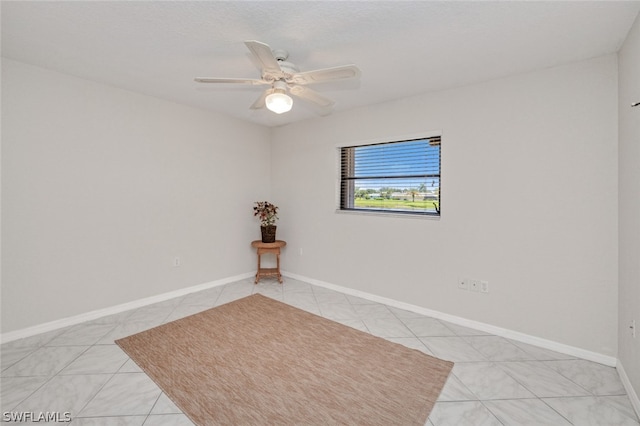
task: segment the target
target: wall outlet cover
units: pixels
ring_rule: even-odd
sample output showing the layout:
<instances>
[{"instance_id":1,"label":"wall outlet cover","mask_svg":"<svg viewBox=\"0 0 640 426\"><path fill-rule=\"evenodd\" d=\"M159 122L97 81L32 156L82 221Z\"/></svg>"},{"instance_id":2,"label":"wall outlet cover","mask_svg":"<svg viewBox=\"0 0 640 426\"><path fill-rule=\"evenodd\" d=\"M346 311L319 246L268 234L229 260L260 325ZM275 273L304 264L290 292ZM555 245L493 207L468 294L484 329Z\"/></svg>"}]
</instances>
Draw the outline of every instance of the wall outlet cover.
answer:
<instances>
[{"instance_id":1,"label":"wall outlet cover","mask_svg":"<svg viewBox=\"0 0 640 426\"><path fill-rule=\"evenodd\" d=\"M458 288L462 290L468 290L468 280L463 278L459 278L461 279L458 279Z\"/></svg>"}]
</instances>

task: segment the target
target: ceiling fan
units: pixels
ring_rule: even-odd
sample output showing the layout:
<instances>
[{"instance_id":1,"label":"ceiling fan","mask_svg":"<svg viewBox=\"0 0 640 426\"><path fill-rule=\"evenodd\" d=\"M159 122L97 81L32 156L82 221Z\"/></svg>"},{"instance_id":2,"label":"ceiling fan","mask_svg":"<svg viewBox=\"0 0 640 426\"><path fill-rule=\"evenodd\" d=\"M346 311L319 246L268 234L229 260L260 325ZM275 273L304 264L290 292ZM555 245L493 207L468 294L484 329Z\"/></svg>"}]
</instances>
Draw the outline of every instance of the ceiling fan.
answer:
<instances>
[{"instance_id":1,"label":"ceiling fan","mask_svg":"<svg viewBox=\"0 0 640 426\"><path fill-rule=\"evenodd\" d=\"M281 50L273 51L267 44L252 40L244 42L260 66L261 74L261 79L229 78L194 78L197 83L224 83L258 85L266 85L270 86L250 107L250 109L260 109L266 107L279 115L292 109L293 101L288 93L318 106L327 113L336 102L305 86L312 84L359 77L361 71L354 65L347 65L302 72L292 62L287 62L288 52Z\"/></svg>"}]
</instances>

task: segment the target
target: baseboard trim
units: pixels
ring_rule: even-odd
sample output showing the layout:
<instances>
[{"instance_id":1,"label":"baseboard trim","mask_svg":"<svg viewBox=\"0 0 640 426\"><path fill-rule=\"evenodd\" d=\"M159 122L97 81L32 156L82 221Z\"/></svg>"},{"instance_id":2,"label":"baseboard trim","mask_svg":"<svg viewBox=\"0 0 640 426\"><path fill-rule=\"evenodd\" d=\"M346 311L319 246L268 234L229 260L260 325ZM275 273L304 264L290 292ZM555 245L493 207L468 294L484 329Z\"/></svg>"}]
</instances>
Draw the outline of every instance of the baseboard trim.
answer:
<instances>
[{"instance_id":1,"label":"baseboard trim","mask_svg":"<svg viewBox=\"0 0 640 426\"><path fill-rule=\"evenodd\" d=\"M246 273L208 282L185 288L141 299L102 309L100 309L69 317L44 323L38 325L0 334L0 342L5 343L43 333L89 321L133 309L164 301L181 296L245 279L256 276L254 271Z\"/></svg>"},{"instance_id":2,"label":"baseboard trim","mask_svg":"<svg viewBox=\"0 0 640 426\"><path fill-rule=\"evenodd\" d=\"M617 370L635 413L638 418L640 418L640 398L636 391L633 387L629 378L625 371L622 363L618 360L616 367Z\"/></svg>"},{"instance_id":3,"label":"baseboard trim","mask_svg":"<svg viewBox=\"0 0 640 426\"><path fill-rule=\"evenodd\" d=\"M439 319L470 328L573 356L613 367L617 367L618 361L615 357L605 355L534 336L449 314L365 292L285 271L281 271L283 275L319 286L354 296ZM6 333L0 334L0 342L4 343L74 325L110 315L160 302L188 294L223 285L244 279L254 277L254 271L233 276L137 300L130 302L69 317ZM625 386L632 390L627 376ZM637 402L638 396L633 392ZM633 394L628 390L629 395Z\"/></svg>"},{"instance_id":4,"label":"baseboard trim","mask_svg":"<svg viewBox=\"0 0 640 426\"><path fill-rule=\"evenodd\" d=\"M617 358L564 344L519 332L445 313L365 292L300 275L283 270L282 274L291 278L365 299L439 319L459 325L525 343L595 362L611 367L615 367L617 363Z\"/></svg>"}]
</instances>

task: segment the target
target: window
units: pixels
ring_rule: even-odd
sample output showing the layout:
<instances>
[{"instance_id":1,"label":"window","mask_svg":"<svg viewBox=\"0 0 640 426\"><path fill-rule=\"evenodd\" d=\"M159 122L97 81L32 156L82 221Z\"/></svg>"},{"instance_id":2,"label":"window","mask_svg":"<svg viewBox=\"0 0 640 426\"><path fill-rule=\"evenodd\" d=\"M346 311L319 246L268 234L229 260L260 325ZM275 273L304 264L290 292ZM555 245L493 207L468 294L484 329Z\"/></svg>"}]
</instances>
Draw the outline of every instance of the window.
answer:
<instances>
[{"instance_id":1,"label":"window","mask_svg":"<svg viewBox=\"0 0 640 426\"><path fill-rule=\"evenodd\" d=\"M428 138L346 147L340 147L340 210L368 211L422 215L440 215L440 153L441 137Z\"/></svg>"}]
</instances>

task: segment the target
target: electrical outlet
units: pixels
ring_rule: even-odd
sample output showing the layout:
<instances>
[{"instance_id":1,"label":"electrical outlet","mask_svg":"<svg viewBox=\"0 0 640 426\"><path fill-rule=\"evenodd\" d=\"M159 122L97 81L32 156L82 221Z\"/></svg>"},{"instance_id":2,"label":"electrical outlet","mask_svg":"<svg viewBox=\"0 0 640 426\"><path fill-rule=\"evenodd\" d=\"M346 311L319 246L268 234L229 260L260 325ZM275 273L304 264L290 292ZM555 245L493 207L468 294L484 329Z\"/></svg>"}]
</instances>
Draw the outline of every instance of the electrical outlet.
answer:
<instances>
[{"instance_id":1,"label":"electrical outlet","mask_svg":"<svg viewBox=\"0 0 640 426\"><path fill-rule=\"evenodd\" d=\"M299 248L299 255L302 256L303 256L303 248Z\"/></svg>"},{"instance_id":2,"label":"electrical outlet","mask_svg":"<svg viewBox=\"0 0 640 426\"><path fill-rule=\"evenodd\" d=\"M489 282L485 280L481 280L480 283L480 292L485 293L489 293Z\"/></svg>"},{"instance_id":3,"label":"electrical outlet","mask_svg":"<svg viewBox=\"0 0 640 426\"><path fill-rule=\"evenodd\" d=\"M181 261L180 257L175 257L173 261L173 266L176 267L180 267L181 265Z\"/></svg>"},{"instance_id":4,"label":"electrical outlet","mask_svg":"<svg viewBox=\"0 0 640 426\"><path fill-rule=\"evenodd\" d=\"M475 292L479 292L480 290L480 281L474 279L469 281L469 290Z\"/></svg>"},{"instance_id":5,"label":"electrical outlet","mask_svg":"<svg viewBox=\"0 0 640 426\"><path fill-rule=\"evenodd\" d=\"M631 333L633 338L636 338L636 323L635 319L631 321L630 330L631 328Z\"/></svg>"},{"instance_id":6,"label":"electrical outlet","mask_svg":"<svg viewBox=\"0 0 640 426\"><path fill-rule=\"evenodd\" d=\"M464 278L459 278L458 281L458 289L464 290L468 290L468 280Z\"/></svg>"}]
</instances>

